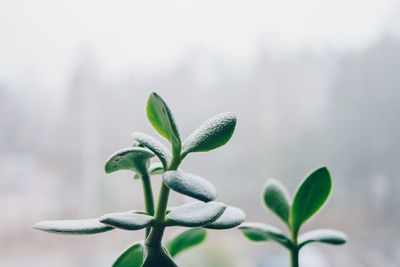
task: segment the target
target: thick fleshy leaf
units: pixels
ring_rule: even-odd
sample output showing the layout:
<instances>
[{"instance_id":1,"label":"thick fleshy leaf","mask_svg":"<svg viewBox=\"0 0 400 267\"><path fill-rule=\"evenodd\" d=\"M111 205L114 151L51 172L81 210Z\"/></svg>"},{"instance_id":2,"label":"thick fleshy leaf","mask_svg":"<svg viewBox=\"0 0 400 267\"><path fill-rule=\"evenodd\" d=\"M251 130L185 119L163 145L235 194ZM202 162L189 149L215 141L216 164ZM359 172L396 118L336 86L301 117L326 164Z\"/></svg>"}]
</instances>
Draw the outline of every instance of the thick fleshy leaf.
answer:
<instances>
[{"instance_id":1,"label":"thick fleshy leaf","mask_svg":"<svg viewBox=\"0 0 400 267\"><path fill-rule=\"evenodd\" d=\"M223 214L215 221L209 225L205 226L205 228L212 229L226 229L233 228L239 225L245 221L246 217L245 213L240 209L236 207L228 206L225 210Z\"/></svg>"},{"instance_id":2,"label":"thick fleshy leaf","mask_svg":"<svg viewBox=\"0 0 400 267\"><path fill-rule=\"evenodd\" d=\"M152 152L144 148L138 147L130 147L121 150L117 152L110 156L105 165L105 173L111 173L120 170L131 170L136 172L140 174L143 174L147 172L147 168L150 160L154 155Z\"/></svg>"},{"instance_id":3,"label":"thick fleshy leaf","mask_svg":"<svg viewBox=\"0 0 400 267\"><path fill-rule=\"evenodd\" d=\"M188 229L177 233L172 239L167 242L166 247L172 257L176 256L179 253L189 248L197 245L201 243L205 240L206 236L206 230L202 228L191 228L193 229Z\"/></svg>"},{"instance_id":4,"label":"thick fleshy leaf","mask_svg":"<svg viewBox=\"0 0 400 267\"><path fill-rule=\"evenodd\" d=\"M145 258L142 267L177 267L176 263L173 260L164 247L151 247L145 246Z\"/></svg>"},{"instance_id":5,"label":"thick fleshy leaf","mask_svg":"<svg viewBox=\"0 0 400 267\"><path fill-rule=\"evenodd\" d=\"M158 157L163 165L164 169L168 169L167 168L171 160L171 157L170 152L165 145L153 137L143 133L137 132L131 134L131 137L150 150Z\"/></svg>"},{"instance_id":6,"label":"thick fleshy leaf","mask_svg":"<svg viewBox=\"0 0 400 267\"><path fill-rule=\"evenodd\" d=\"M313 216L322 206L328 198L331 190L331 178L329 172L325 166L316 170L307 177L302 183L298 189L295 195L291 211L291 225L293 230L297 231L303 223Z\"/></svg>"},{"instance_id":7,"label":"thick fleshy leaf","mask_svg":"<svg viewBox=\"0 0 400 267\"><path fill-rule=\"evenodd\" d=\"M206 152L212 150L221 146L225 144L229 141L233 134L236 124L236 118L235 114L231 113L223 113L213 117L208 120L191 134L188 138L184 143L182 151L182 155L186 155L191 152Z\"/></svg>"},{"instance_id":8,"label":"thick fleshy leaf","mask_svg":"<svg viewBox=\"0 0 400 267\"><path fill-rule=\"evenodd\" d=\"M301 247L309 243L314 242L318 242L330 244L335 245L341 245L347 242L347 238L346 234L340 231L335 230L331 229L319 229L317 230L310 231L301 235L298 239L299 246Z\"/></svg>"},{"instance_id":9,"label":"thick fleshy leaf","mask_svg":"<svg viewBox=\"0 0 400 267\"><path fill-rule=\"evenodd\" d=\"M144 253L144 246L143 242L136 242L125 250L117 259L113 264L112 267L141 267L142 263L143 263Z\"/></svg>"},{"instance_id":10,"label":"thick fleshy leaf","mask_svg":"<svg viewBox=\"0 0 400 267\"><path fill-rule=\"evenodd\" d=\"M206 202L211 201L216 199L217 193L215 187L208 181L198 176L178 170L179 171L168 171L163 174L163 180L166 185L173 190L177 192L197 199Z\"/></svg>"},{"instance_id":11,"label":"thick fleshy leaf","mask_svg":"<svg viewBox=\"0 0 400 267\"><path fill-rule=\"evenodd\" d=\"M269 241L273 240L279 243L288 248L291 246L291 241L277 228L267 224L259 223L252 223L248 222L250 223L243 223L239 228L246 238L247 238L252 241L257 242L262 242Z\"/></svg>"},{"instance_id":12,"label":"thick fleshy leaf","mask_svg":"<svg viewBox=\"0 0 400 267\"><path fill-rule=\"evenodd\" d=\"M263 200L265 205L287 224L289 225L290 205L290 198L286 188L277 180L271 179L265 184L263 192Z\"/></svg>"},{"instance_id":13,"label":"thick fleshy leaf","mask_svg":"<svg viewBox=\"0 0 400 267\"><path fill-rule=\"evenodd\" d=\"M119 212L115 213L112 213L106 214L100 217L99 221L107 225L126 230L137 230L145 228L151 226L153 222L153 217L151 216L137 213L129 212Z\"/></svg>"},{"instance_id":14,"label":"thick fleshy leaf","mask_svg":"<svg viewBox=\"0 0 400 267\"><path fill-rule=\"evenodd\" d=\"M200 202L193 202L178 207L174 209L166 215L166 222L167 226L176 226L195 227L199 227L210 224L218 219L223 213L226 208L224 204L216 202L206 202L208 203Z\"/></svg>"},{"instance_id":15,"label":"thick fleshy leaf","mask_svg":"<svg viewBox=\"0 0 400 267\"><path fill-rule=\"evenodd\" d=\"M55 220L43 221L35 224L32 228L52 233L59 234L83 235L100 233L112 230L114 228L106 225L100 222L99 219L95 218L95 219L70 220Z\"/></svg>"},{"instance_id":16,"label":"thick fleshy leaf","mask_svg":"<svg viewBox=\"0 0 400 267\"><path fill-rule=\"evenodd\" d=\"M173 153L175 156L179 156L181 149L181 142L179 133L171 111L163 99L157 94L153 92L149 97L146 108L147 117L154 128L159 134L168 140L171 144L173 149Z\"/></svg>"}]
</instances>

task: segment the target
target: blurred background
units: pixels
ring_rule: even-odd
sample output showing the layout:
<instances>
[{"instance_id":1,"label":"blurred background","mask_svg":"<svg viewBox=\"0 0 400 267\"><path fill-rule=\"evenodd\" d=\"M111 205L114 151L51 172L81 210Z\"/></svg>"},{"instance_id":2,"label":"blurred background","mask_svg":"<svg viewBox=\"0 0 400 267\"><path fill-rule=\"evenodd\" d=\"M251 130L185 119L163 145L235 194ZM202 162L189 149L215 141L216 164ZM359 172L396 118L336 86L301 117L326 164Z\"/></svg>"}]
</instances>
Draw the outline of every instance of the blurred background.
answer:
<instances>
[{"instance_id":1,"label":"blurred background","mask_svg":"<svg viewBox=\"0 0 400 267\"><path fill-rule=\"evenodd\" d=\"M334 184L330 201L319 215L303 227L303 231L319 227L340 229L349 234L349 243L343 246L310 245L301 252L302 266L314 267L357 266L400 266L399 195L400 124L400 4L397 0L208 1L45 1L0 0L0 212L0 266L109 266L124 248L143 237L143 232L114 231L85 237L52 235L30 229L39 220L96 217L108 212L143 208L141 184L128 171L107 175L103 171L105 160L114 152L132 144L130 133L138 130L156 136L145 116L145 103L150 92L156 91L166 100L175 116L184 138L209 117L224 111L234 111L239 119L233 139L226 146L209 153L191 154L182 165L183 169L211 180L219 191L219 200L240 207L246 211L248 221L260 221L284 228L283 224L261 205L260 189L269 177L280 179L293 192L300 181L313 169L325 164L330 169ZM204 267L284 267L289 266L287 251L272 242L256 245L245 240L236 229L226 231L209 231L206 243L177 256L179 266ZM187 198L174 195L170 201L171 205L187 202ZM156 190L161 177L153 177ZM168 229L168 236L178 229Z\"/></svg>"}]
</instances>

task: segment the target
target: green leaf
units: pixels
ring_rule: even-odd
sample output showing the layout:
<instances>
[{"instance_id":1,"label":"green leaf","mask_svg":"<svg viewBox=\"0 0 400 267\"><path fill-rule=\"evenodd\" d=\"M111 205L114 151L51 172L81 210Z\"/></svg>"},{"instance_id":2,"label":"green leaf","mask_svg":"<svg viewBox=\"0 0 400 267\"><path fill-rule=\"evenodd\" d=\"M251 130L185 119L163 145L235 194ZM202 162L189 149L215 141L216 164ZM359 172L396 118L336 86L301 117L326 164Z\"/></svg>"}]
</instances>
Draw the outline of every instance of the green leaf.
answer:
<instances>
[{"instance_id":1,"label":"green leaf","mask_svg":"<svg viewBox=\"0 0 400 267\"><path fill-rule=\"evenodd\" d=\"M171 143L173 149L173 153L176 157L180 155L181 147L181 142L179 133L175 122L172 114L169 108L163 99L157 94L153 92L150 96L147 103L146 110L147 116L150 122L157 132Z\"/></svg>"},{"instance_id":2,"label":"green leaf","mask_svg":"<svg viewBox=\"0 0 400 267\"><path fill-rule=\"evenodd\" d=\"M138 173L142 175L147 172L147 168L150 160L154 155L152 152L144 148L136 147L130 147L121 150L117 152L110 156L105 165L105 173L111 173L120 170L131 170Z\"/></svg>"},{"instance_id":3,"label":"green leaf","mask_svg":"<svg viewBox=\"0 0 400 267\"><path fill-rule=\"evenodd\" d=\"M227 207L221 203L215 202L206 202L208 203L200 202L193 202L178 207L174 209L166 215L166 225L169 226L199 227L210 224L218 219L222 214Z\"/></svg>"},{"instance_id":4,"label":"green leaf","mask_svg":"<svg viewBox=\"0 0 400 267\"><path fill-rule=\"evenodd\" d=\"M273 240L288 248L292 247L291 246L291 242L279 229L267 224L259 223L252 223L243 223L239 228L245 237L254 242L262 242L269 241Z\"/></svg>"},{"instance_id":5,"label":"green leaf","mask_svg":"<svg viewBox=\"0 0 400 267\"><path fill-rule=\"evenodd\" d=\"M290 203L290 198L286 188L278 181L271 179L265 184L263 192L263 200L265 205L271 210L281 219L289 226Z\"/></svg>"},{"instance_id":6,"label":"green leaf","mask_svg":"<svg viewBox=\"0 0 400 267\"><path fill-rule=\"evenodd\" d=\"M163 165L164 169L166 170L171 160L171 157L170 152L165 146L165 145L156 139L146 134L138 132L136 132L131 134L131 137L150 150L158 157Z\"/></svg>"},{"instance_id":7,"label":"green leaf","mask_svg":"<svg viewBox=\"0 0 400 267\"><path fill-rule=\"evenodd\" d=\"M163 180L166 185L173 190L177 192L197 199L206 202L208 202L216 199L217 193L215 187L208 181L198 176L178 170L179 171L168 171L163 174Z\"/></svg>"},{"instance_id":8,"label":"green leaf","mask_svg":"<svg viewBox=\"0 0 400 267\"><path fill-rule=\"evenodd\" d=\"M206 152L212 150L221 146L225 144L229 141L233 134L236 124L236 118L235 114L231 113L223 113L213 117L208 120L191 134L185 142L184 142L182 154L184 158L184 156L191 152Z\"/></svg>"},{"instance_id":9,"label":"green leaf","mask_svg":"<svg viewBox=\"0 0 400 267\"><path fill-rule=\"evenodd\" d=\"M347 238L346 234L340 231L335 230L331 229L319 229L317 230L310 231L301 235L298 240L299 242L299 247L302 247L307 244L313 242L318 242L330 244L335 245L341 245L347 242Z\"/></svg>"},{"instance_id":10,"label":"green leaf","mask_svg":"<svg viewBox=\"0 0 400 267\"><path fill-rule=\"evenodd\" d=\"M210 224L206 226L204 226L204 228L213 229L226 229L233 228L239 225L245 221L246 217L245 213L240 209L235 207L229 206L228 205L224 212L217 220Z\"/></svg>"},{"instance_id":11,"label":"green leaf","mask_svg":"<svg viewBox=\"0 0 400 267\"><path fill-rule=\"evenodd\" d=\"M141 267L143 261L144 253L144 246L143 242L136 242L125 250L117 259L113 264L112 267Z\"/></svg>"},{"instance_id":12,"label":"green leaf","mask_svg":"<svg viewBox=\"0 0 400 267\"><path fill-rule=\"evenodd\" d=\"M164 247L158 246L160 247L153 247L145 246L145 258L142 267L177 267L176 263L173 260Z\"/></svg>"},{"instance_id":13,"label":"green leaf","mask_svg":"<svg viewBox=\"0 0 400 267\"><path fill-rule=\"evenodd\" d=\"M52 233L59 234L83 235L100 233L112 230L114 228L106 225L100 222L99 219L95 218L95 219L70 220L56 220L42 221L34 225L33 228L36 229Z\"/></svg>"},{"instance_id":14,"label":"green leaf","mask_svg":"<svg viewBox=\"0 0 400 267\"><path fill-rule=\"evenodd\" d=\"M301 225L315 214L322 206L328 198L330 193L331 187L331 178L329 172L326 167L323 167L318 169L309 175L302 183L298 189L295 195L293 202L291 213L291 226L294 231L298 231Z\"/></svg>"},{"instance_id":15,"label":"green leaf","mask_svg":"<svg viewBox=\"0 0 400 267\"><path fill-rule=\"evenodd\" d=\"M100 222L101 222L107 225L126 230L137 230L145 228L151 226L153 223L153 217L151 216L137 213L127 212L119 212L115 213L112 213L106 214L100 217Z\"/></svg>"},{"instance_id":16,"label":"green leaf","mask_svg":"<svg viewBox=\"0 0 400 267\"><path fill-rule=\"evenodd\" d=\"M177 233L172 239L167 242L166 247L172 257L174 257L179 253L189 248L197 245L203 242L206 238L206 230L202 228L191 228L193 229L188 229Z\"/></svg>"}]
</instances>

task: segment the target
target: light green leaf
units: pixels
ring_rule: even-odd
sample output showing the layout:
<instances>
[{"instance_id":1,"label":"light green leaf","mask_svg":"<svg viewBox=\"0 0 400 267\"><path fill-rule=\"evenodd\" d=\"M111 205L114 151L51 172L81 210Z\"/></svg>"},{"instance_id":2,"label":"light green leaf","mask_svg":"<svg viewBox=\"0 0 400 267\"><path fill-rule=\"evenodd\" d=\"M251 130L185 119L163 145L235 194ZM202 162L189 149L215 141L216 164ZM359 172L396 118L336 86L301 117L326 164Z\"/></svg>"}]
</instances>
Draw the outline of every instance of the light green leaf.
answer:
<instances>
[{"instance_id":1,"label":"light green leaf","mask_svg":"<svg viewBox=\"0 0 400 267\"><path fill-rule=\"evenodd\" d=\"M153 223L153 217L151 216L138 213L128 212L118 212L116 213L111 213L101 216L99 220L103 223L107 225L126 230L137 230L145 228L151 226Z\"/></svg>"},{"instance_id":2,"label":"light green leaf","mask_svg":"<svg viewBox=\"0 0 400 267\"><path fill-rule=\"evenodd\" d=\"M165 170L166 170L171 160L171 158L170 151L165 147L163 143L162 143L156 139L146 134L138 132L136 132L131 134L131 137L150 150L159 158Z\"/></svg>"},{"instance_id":3,"label":"light green leaf","mask_svg":"<svg viewBox=\"0 0 400 267\"><path fill-rule=\"evenodd\" d=\"M56 220L42 221L34 225L33 228L36 229L52 233L59 234L83 235L100 233L112 230L114 228L106 225L100 222L96 217L95 219L68 220Z\"/></svg>"},{"instance_id":4,"label":"light green leaf","mask_svg":"<svg viewBox=\"0 0 400 267\"><path fill-rule=\"evenodd\" d=\"M290 202L290 198L286 188L277 180L271 179L265 184L263 192L263 200L265 205L271 210L281 219L289 226Z\"/></svg>"},{"instance_id":5,"label":"light green leaf","mask_svg":"<svg viewBox=\"0 0 400 267\"><path fill-rule=\"evenodd\" d=\"M205 240L206 236L206 230L202 228L191 228L193 229L188 229L177 233L172 239L167 242L166 247L172 257L174 257L179 253L189 248L197 245L201 243Z\"/></svg>"},{"instance_id":6,"label":"light green leaf","mask_svg":"<svg viewBox=\"0 0 400 267\"><path fill-rule=\"evenodd\" d=\"M318 242L330 244L335 245L341 245L347 242L347 238L346 234L340 231L335 230L331 229L319 229L317 230L310 231L301 235L298 240L299 244L299 247L302 247L307 244L313 242Z\"/></svg>"},{"instance_id":7,"label":"light green leaf","mask_svg":"<svg viewBox=\"0 0 400 267\"><path fill-rule=\"evenodd\" d=\"M166 185L173 190L177 192L197 199L203 201L208 202L216 199L217 193L215 187L208 181L198 176L178 170L179 171L168 171L163 174L163 180Z\"/></svg>"},{"instance_id":8,"label":"light green leaf","mask_svg":"<svg viewBox=\"0 0 400 267\"><path fill-rule=\"evenodd\" d=\"M240 209L236 207L228 206L227 207L224 212L217 220L210 224L206 226L204 226L204 228L213 229L226 229L233 228L239 225L245 221L246 217L244 212Z\"/></svg>"},{"instance_id":9,"label":"light green leaf","mask_svg":"<svg viewBox=\"0 0 400 267\"><path fill-rule=\"evenodd\" d=\"M166 215L166 225L169 226L199 227L210 224L218 219L223 213L226 208L226 206L221 203L215 202L206 202L208 203L200 202L193 202L178 207L174 209Z\"/></svg>"},{"instance_id":10,"label":"light green leaf","mask_svg":"<svg viewBox=\"0 0 400 267\"><path fill-rule=\"evenodd\" d=\"M105 165L105 173L111 173L120 170L131 170L138 173L142 175L147 172L149 161L154 155L152 152L144 148L138 147L130 147L121 150L117 152L110 156Z\"/></svg>"},{"instance_id":11,"label":"light green leaf","mask_svg":"<svg viewBox=\"0 0 400 267\"><path fill-rule=\"evenodd\" d=\"M153 92L150 96L147 103L146 110L147 116L150 122L157 132L171 143L173 149L173 153L177 158L180 154L181 148L181 142L179 133L171 111L163 99L157 94Z\"/></svg>"},{"instance_id":12,"label":"light green leaf","mask_svg":"<svg viewBox=\"0 0 400 267\"><path fill-rule=\"evenodd\" d=\"M291 213L291 226L294 231L298 231L301 225L315 214L322 206L328 198L330 193L331 187L331 178L329 172L326 167L323 167L318 169L309 175L302 183L298 189L295 195L293 202Z\"/></svg>"},{"instance_id":13,"label":"light green leaf","mask_svg":"<svg viewBox=\"0 0 400 267\"><path fill-rule=\"evenodd\" d=\"M267 224L259 223L254 223L248 222L250 223L243 223L239 228L245 237L254 242L262 242L269 241L273 240L288 248L292 247L291 246L291 241L277 228Z\"/></svg>"},{"instance_id":14,"label":"light green leaf","mask_svg":"<svg viewBox=\"0 0 400 267\"><path fill-rule=\"evenodd\" d=\"M165 248L160 246L158 247L153 247L145 246L145 258L142 267L178 267L166 250Z\"/></svg>"},{"instance_id":15,"label":"light green leaf","mask_svg":"<svg viewBox=\"0 0 400 267\"><path fill-rule=\"evenodd\" d=\"M144 246L143 242L136 242L125 250L117 259L113 264L112 267L141 267L143 261L144 255Z\"/></svg>"},{"instance_id":16,"label":"light green leaf","mask_svg":"<svg viewBox=\"0 0 400 267\"><path fill-rule=\"evenodd\" d=\"M213 117L208 120L191 134L188 138L184 143L182 153L182 157L186 156L189 152L206 152L212 150L221 146L225 144L229 141L233 134L236 124L236 118L235 114L231 113L223 113Z\"/></svg>"}]
</instances>

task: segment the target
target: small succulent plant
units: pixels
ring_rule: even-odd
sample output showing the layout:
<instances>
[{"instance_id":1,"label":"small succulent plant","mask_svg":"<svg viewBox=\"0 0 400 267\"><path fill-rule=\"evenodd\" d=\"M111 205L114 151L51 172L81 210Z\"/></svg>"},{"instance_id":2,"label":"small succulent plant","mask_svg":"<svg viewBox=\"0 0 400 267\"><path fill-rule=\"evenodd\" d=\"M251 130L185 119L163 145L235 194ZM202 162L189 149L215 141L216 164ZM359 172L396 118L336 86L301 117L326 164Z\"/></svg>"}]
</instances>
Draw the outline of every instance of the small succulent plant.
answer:
<instances>
[{"instance_id":1,"label":"small succulent plant","mask_svg":"<svg viewBox=\"0 0 400 267\"><path fill-rule=\"evenodd\" d=\"M282 245L290 251L291 259L291 267L299 267L299 252L301 248L307 244L314 242L318 242L336 245L340 245L345 243L347 238L344 233L336 230L328 229L320 229L311 231L298 236L301 226L317 212L321 208L328 198L331 190L332 181L328 170L324 166L311 173L299 186L292 201L286 188L279 182L273 179L269 180L265 185L263 190L262 197L263 203L284 222L289 229L290 237L288 237L280 230L270 225L262 223L243 223L239 228L247 239L256 242L274 241Z\"/></svg>"},{"instance_id":2,"label":"small succulent plant","mask_svg":"<svg viewBox=\"0 0 400 267\"><path fill-rule=\"evenodd\" d=\"M172 153L158 140L143 133L133 133L134 145L114 153L107 161L105 165L106 174L121 170L130 170L134 172L134 178L141 179L143 187L145 204L145 210L137 210L105 214L99 218L80 220L44 221L35 224L34 228L52 233L65 234L94 234L109 231L114 229L133 230L145 229L145 240L136 242L126 249L113 263L113 267L164 267L177 266L172 257L184 250L202 242L206 236L206 229L228 229L240 225L245 219L245 213L238 208L226 205L215 201L217 194L215 187L207 180L179 169L181 162L189 153L210 151L227 143L232 136L236 125L236 116L232 113L223 113L211 118L191 134L182 145L180 135L173 116L165 101L157 93L152 93L148 100L146 108L147 117L156 131L171 143ZM199 200L176 207L168 207L170 190ZM155 174L162 174L162 182L157 204L155 206L152 188L152 184L150 176ZM189 229L179 232L170 240L163 244L163 236L165 228L174 226L188 227ZM161 162L151 164L150 161L155 155Z\"/></svg>"}]
</instances>

